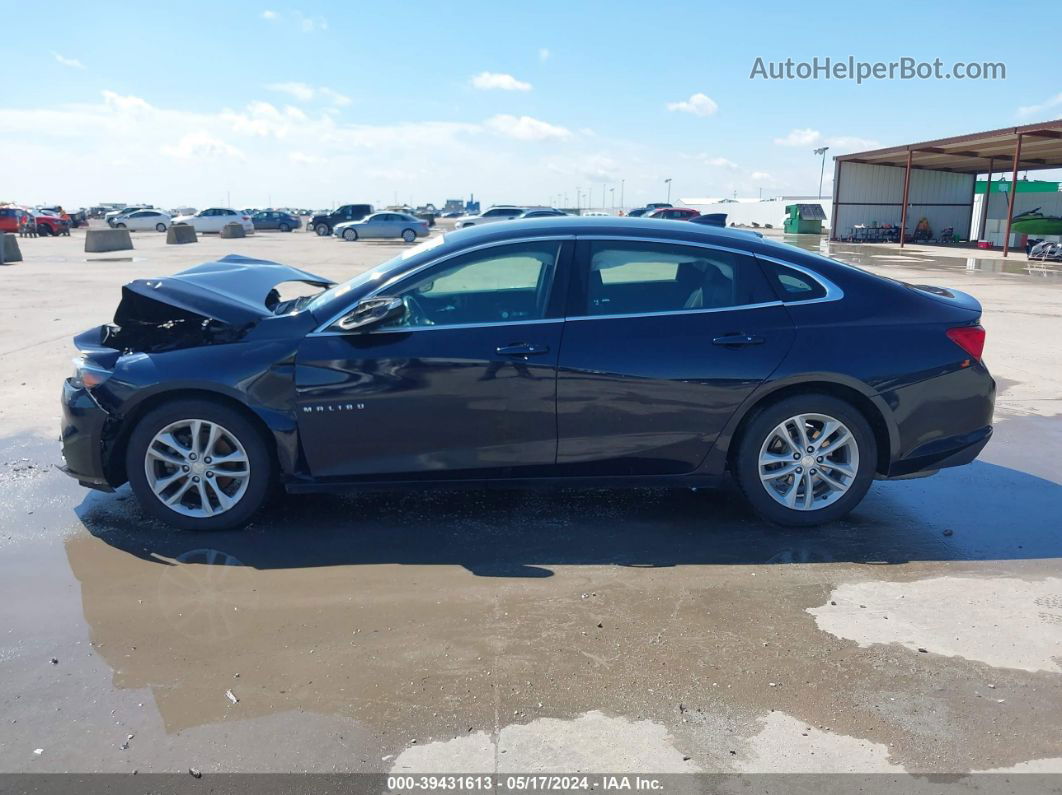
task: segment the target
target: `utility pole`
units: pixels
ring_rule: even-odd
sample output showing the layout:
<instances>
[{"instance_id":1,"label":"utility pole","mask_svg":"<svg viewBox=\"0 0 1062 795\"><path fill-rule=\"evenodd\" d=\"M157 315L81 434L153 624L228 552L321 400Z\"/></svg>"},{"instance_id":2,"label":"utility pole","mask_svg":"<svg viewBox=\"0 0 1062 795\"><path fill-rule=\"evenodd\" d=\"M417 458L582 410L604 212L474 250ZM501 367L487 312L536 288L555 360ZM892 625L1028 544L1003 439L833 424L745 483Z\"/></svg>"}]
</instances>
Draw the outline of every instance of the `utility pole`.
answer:
<instances>
[{"instance_id":1,"label":"utility pole","mask_svg":"<svg viewBox=\"0 0 1062 795\"><path fill-rule=\"evenodd\" d=\"M621 189L620 210L622 211L625 205L624 202L624 191L625 179L621 179Z\"/></svg>"},{"instance_id":2,"label":"utility pole","mask_svg":"<svg viewBox=\"0 0 1062 795\"><path fill-rule=\"evenodd\" d=\"M581 187L577 185L576 192L576 207L577 215L581 207Z\"/></svg>"},{"instance_id":3,"label":"utility pole","mask_svg":"<svg viewBox=\"0 0 1062 795\"><path fill-rule=\"evenodd\" d=\"M670 194L672 178L669 177L664 180L664 182L667 187L667 195L666 202L670 204Z\"/></svg>"},{"instance_id":4,"label":"utility pole","mask_svg":"<svg viewBox=\"0 0 1062 795\"><path fill-rule=\"evenodd\" d=\"M818 197L821 201L822 195L822 186L824 173L825 155L826 151L830 148L826 146L812 150L814 154L822 156L822 163L820 169L820 179Z\"/></svg>"},{"instance_id":5,"label":"utility pole","mask_svg":"<svg viewBox=\"0 0 1062 795\"><path fill-rule=\"evenodd\" d=\"M615 187L609 188L610 198L610 205L613 212L615 211L615 195L614 197Z\"/></svg>"}]
</instances>

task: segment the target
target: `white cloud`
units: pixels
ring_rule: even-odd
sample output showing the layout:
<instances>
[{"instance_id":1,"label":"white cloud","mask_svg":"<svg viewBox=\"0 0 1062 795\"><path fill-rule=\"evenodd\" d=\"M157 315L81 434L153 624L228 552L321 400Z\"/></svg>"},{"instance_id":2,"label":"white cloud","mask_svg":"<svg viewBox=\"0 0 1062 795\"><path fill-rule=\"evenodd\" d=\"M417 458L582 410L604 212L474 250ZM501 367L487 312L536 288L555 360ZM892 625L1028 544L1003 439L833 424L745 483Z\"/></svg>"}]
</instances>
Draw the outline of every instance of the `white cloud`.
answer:
<instances>
[{"instance_id":1,"label":"white cloud","mask_svg":"<svg viewBox=\"0 0 1062 795\"><path fill-rule=\"evenodd\" d=\"M313 155L304 153L300 151L294 151L289 153L288 158L291 162L301 165L313 165L322 162L320 157Z\"/></svg>"},{"instance_id":2,"label":"white cloud","mask_svg":"<svg viewBox=\"0 0 1062 795\"><path fill-rule=\"evenodd\" d=\"M690 96L688 100L667 103L666 107L670 111L686 112L701 117L707 117L713 115L718 109L717 103L705 94L699 92Z\"/></svg>"},{"instance_id":3,"label":"white cloud","mask_svg":"<svg viewBox=\"0 0 1062 795\"><path fill-rule=\"evenodd\" d=\"M328 26L327 20L321 16L306 16L297 11L294 14L294 19L296 24L301 31L305 33L310 33L327 30Z\"/></svg>"},{"instance_id":4,"label":"white cloud","mask_svg":"<svg viewBox=\"0 0 1062 795\"><path fill-rule=\"evenodd\" d=\"M336 106L345 106L350 104L351 99L340 92L326 86L315 87L305 83L296 81L286 81L265 85L266 90L287 94L300 101L307 102L319 98Z\"/></svg>"},{"instance_id":5,"label":"white cloud","mask_svg":"<svg viewBox=\"0 0 1062 795\"><path fill-rule=\"evenodd\" d=\"M771 174L763 171L756 171L751 173L750 178L757 181L764 182L773 182L773 178Z\"/></svg>"},{"instance_id":6,"label":"white cloud","mask_svg":"<svg viewBox=\"0 0 1062 795\"><path fill-rule=\"evenodd\" d=\"M704 155L701 156L702 161L707 165L715 167L720 167L730 169L737 169L738 165L733 161L721 156L711 157Z\"/></svg>"},{"instance_id":7,"label":"white cloud","mask_svg":"<svg viewBox=\"0 0 1062 795\"><path fill-rule=\"evenodd\" d=\"M538 51L538 57L540 61L544 62L548 60L551 56L551 51L547 48L540 48Z\"/></svg>"},{"instance_id":8,"label":"white cloud","mask_svg":"<svg viewBox=\"0 0 1062 795\"><path fill-rule=\"evenodd\" d=\"M481 90L529 91L533 88L531 84L517 79L509 74L488 72L484 71L471 78L471 83L474 88Z\"/></svg>"},{"instance_id":9,"label":"white cloud","mask_svg":"<svg viewBox=\"0 0 1062 795\"><path fill-rule=\"evenodd\" d=\"M1019 107L1017 112L1019 116L1030 116L1037 115L1056 107L1062 105L1062 93L1058 93L1039 104Z\"/></svg>"},{"instance_id":10,"label":"white cloud","mask_svg":"<svg viewBox=\"0 0 1062 795\"><path fill-rule=\"evenodd\" d=\"M838 136L825 139L826 143L833 149L849 151L869 150L880 147L880 143L876 140L872 139L868 139L852 136Z\"/></svg>"},{"instance_id":11,"label":"white cloud","mask_svg":"<svg viewBox=\"0 0 1062 795\"><path fill-rule=\"evenodd\" d=\"M573 134L566 128L548 123L525 115L519 117L507 114L499 114L488 119L484 124L490 129L504 136L518 140L529 141L538 141L550 139L567 139Z\"/></svg>"},{"instance_id":12,"label":"white cloud","mask_svg":"<svg viewBox=\"0 0 1062 795\"><path fill-rule=\"evenodd\" d=\"M299 11L294 11L289 16L280 12L268 9L261 12L260 18L271 23L278 23L286 21L294 27L304 33L310 33L328 30L328 21L323 16L308 16Z\"/></svg>"},{"instance_id":13,"label":"white cloud","mask_svg":"<svg viewBox=\"0 0 1062 795\"><path fill-rule=\"evenodd\" d=\"M165 145L159 150L165 155L179 159L198 159L231 158L244 161L245 156L242 151L205 131L197 131L186 134L175 145Z\"/></svg>"},{"instance_id":14,"label":"white cloud","mask_svg":"<svg viewBox=\"0 0 1062 795\"><path fill-rule=\"evenodd\" d=\"M793 129L784 138L774 138L774 144L784 146L809 146L820 141L822 136L819 131L809 128Z\"/></svg>"},{"instance_id":15,"label":"white cloud","mask_svg":"<svg viewBox=\"0 0 1062 795\"><path fill-rule=\"evenodd\" d=\"M52 54L55 60L60 64L69 68L84 70L86 68L83 63L78 60L78 59L66 57L59 53L53 51Z\"/></svg>"}]
</instances>

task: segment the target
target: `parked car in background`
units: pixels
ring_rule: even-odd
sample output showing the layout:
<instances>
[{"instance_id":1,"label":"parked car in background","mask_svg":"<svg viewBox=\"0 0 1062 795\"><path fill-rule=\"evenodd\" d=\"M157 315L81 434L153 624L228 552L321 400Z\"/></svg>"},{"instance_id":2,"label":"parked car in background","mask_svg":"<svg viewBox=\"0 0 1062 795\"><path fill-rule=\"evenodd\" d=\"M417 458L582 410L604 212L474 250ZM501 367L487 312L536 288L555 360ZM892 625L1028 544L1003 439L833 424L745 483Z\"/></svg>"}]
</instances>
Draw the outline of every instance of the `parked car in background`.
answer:
<instances>
[{"instance_id":1,"label":"parked car in background","mask_svg":"<svg viewBox=\"0 0 1062 795\"><path fill-rule=\"evenodd\" d=\"M409 243L415 241L417 237L426 237L430 230L427 222L408 213L390 212L379 212L360 220L341 223L336 226L333 235L347 241L366 239L400 238Z\"/></svg>"},{"instance_id":2,"label":"parked car in background","mask_svg":"<svg viewBox=\"0 0 1062 795\"><path fill-rule=\"evenodd\" d=\"M580 216L591 217L608 217L611 215L609 213L601 210L595 210L587 209L580 212Z\"/></svg>"},{"instance_id":3,"label":"parked car in background","mask_svg":"<svg viewBox=\"0 0 1062 795\"><path fill-rule=\"evenodd\" d=\"M441 217L446 219L459 218L465 216L465 211L461 210L454 210L442 213Z\"/></svg>"},{"instance_id":4,"label":"parked car in background","mask_svg":"<svg viewBox=\"0 0 1062 795\"><path fill-rule=\"evenodd\" d=\"M172 223L184 223L190 225L199 233L219 233L226 224L236 222L242 225L246 233L251 233L255 230L250 216L238 212L230 208L207 208L193 215L182 216L172 219Z\"/></svg>"},{"instance_id":5,"label":"parked car in background","mask_svg":"<svg viewBox=\"0 0 1062 795\"><path fill-rule=\"evenodd\" d=\"M108 211L103 217L106 222L113 227L115 219L123 215L127 215L132 212L139 209L153 209L152 205L143 204L141 205L131 205L121 209Z\"/></svg>"},{"instance_id":6,"label":"parked car in background","mask_svg":"<svg viewBox=\"0 0 1062 795\"><path fill-rule=\"evenodd\" d=\"M36 225L38 236L57 236L69 232L69 223L58 216L45 211L37 210L30 210L30 214L34 218Z\"/></svg>"},{"instance_id":7,"label":"parked car in background","mask_svg":"<svg viewBox=\"0 0 1062 795\"><path fill-rule=\"evenodd\" d=\"M301 219L290 213L283 211L259 211L250 217L255 230L275 230L283 232L289 232L302 227Z\"/></svg>"},{"instance_id":8,"label":"parked car in background","mask_svg":"<svg viewBox=\"0 0 1062 795\"><path fill-rule=\"evenodd\" d=\"M671 203L665 202L650 202L645 205L648 211L652 211L658 209L665 208L669 208L673 206Z\"/></svg>"},{"instance_id":9,"label":"parked car in background","mask_svg":"<svg viewBox=\"0 0 1062 795\"><path fill-rule=\"evenodd\" d=\"M117 217L114 221L113 226L118 229L125 228L131 231L150 231L165 232L171 223L171 216L163 211L155 209L142 209Z\"/></svg>"},{"instance_id":10,"label":"parked car in background","mask_svg":"<svg viewBox=\"0 0 1062 795\"><path fill-rule=\"evenodd\" d=\"M675 208L670 207L657 209L648 214L647 218L670 220L676 220L687 221L700 215L699 211L691 208Z\"/></svg>"},{"instance_id":11,"label":"parked car in background","mask_svg":"<svg viewBox=\"0 0 1062 795\"><path fill-rule=\"evenodd\" d=\"M641 207L630 210L627 214L627 216L632 218L641 217L645 215L651 211L649 207Z\"/></svg>"},{"instance_id":12,"label":"parked car in background","mask_svg":"<svg viewBox=\"0 0 1062 795\"><path fill-rule=\"evenodd\" d=\"M470 216L462 219L456 224L456 228L464 228L486 224L506 220L510 220L523 214L528 208L512 206L495 206L483 212L479 215Z\"/></svg>"},{"instance_id":13,"label":"parked car in background","mask_svg":"<svg viewBox=\"0 0 1062 795\"><path fill-rule=\"evenodd\" d=\"M362 220L374 212L373 205L369 204L348 204L341 206L331 213L322 213L314 215L311 220L309 226L318 236L328 236L332 233L336 224L352 221Z\"/></svg>"},{"instance_id":14,"label":"parked car in background","mask_svg":"<svg viewBox=\"0 0 1062 795\"><path fill-rule=\"evenodd\" d=\"M690 219L691 222L709 226L726 227L727 213L708 213L706 214L700 214Z\"/></svg>"},{"instance_id":15,"label":"parked car in background","mask_svg":"<svg viewBox=\"0 0 1062 795\"><path fill-rule=\"evenodd\" d=\"M13 233L18 233L20 219L28 210L11 205L0 206L0 232Z\"/></svg>"},{"instance_id":16,"label":"parked car in background","mask_svg":"<svg viewBox=\"0 0 1062 795\"><path fill-rule=\"evenodd\" d=\"M111 491L127 481L146 512L172 525L203 531L243 526L264 503L275 483L294 491L405 485L413 489L457 478L514 485L563 484L688 487L716 486L729 471L757 514L776 524L806 527L841 519L859 504L875 479L904 478L972 462L991 438L995 384L982 359L981 304L959 291L886 279L811 252L725 229L612 218L560 218L488 225L408 251L339 285L281 264L230 256L162 279L141 279L126 285L113 322L75 337L81 356L63 387L62 445L66 471L84 485ZM313 296L278 303L275 286L295 280L327 288Z\"/></svg>"},{"instance_id":17,"label":"parked car in background","mask_svg":"<svg viewBox=\"0 0 1062 795\"><path fill-rule=\"evenodd\" d=\"M553 208L532 208L515 217L521 220L531 218L562 217L569 215L561 210Z\"/></svg>"}]
</instances>

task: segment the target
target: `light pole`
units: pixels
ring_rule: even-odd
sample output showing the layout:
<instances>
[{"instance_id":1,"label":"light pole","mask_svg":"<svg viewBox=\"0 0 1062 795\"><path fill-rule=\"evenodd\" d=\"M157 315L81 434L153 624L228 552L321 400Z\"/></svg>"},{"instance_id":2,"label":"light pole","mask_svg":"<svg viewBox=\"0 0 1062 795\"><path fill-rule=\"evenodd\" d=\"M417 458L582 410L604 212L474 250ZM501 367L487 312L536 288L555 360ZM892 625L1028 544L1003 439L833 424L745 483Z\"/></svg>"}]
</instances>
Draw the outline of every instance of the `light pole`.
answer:
<instances>
[{"instance_id":1,"label":"light pole","mask_svg":"<svg viewBox=\"0 0 1062 795\"><path fill-rule=\"evenodd\" d=\"M614 213L615 209L615 196L614 198L615 187L609 188L610 200L611 209Z\"/></svg>"},{"instance_id":2,"label":"light pole","mask_svg":"<svg viewBox=\"0 0 1062 795\"><path fill-rule=\"evenodd\" d=\"M621 191L620 210L623 211L624 207L624 190L625 180L621 178Z\"/></svg>"},{"instance_id":3,"label":"light pole","mask_svg":"<svg viewBox=\"0 0 1062 795\"><path fill-rule=\"evenodd\" d=\"M581 187L577 185L576 192L576 210L578 215L581 208Z\"/></svg>"},{"instance_id":4,"label":"light pole","mask_svg":"<svg viewBox=\"0 0 1062 795\"><path fill-rule=\"evenodd\" d=\"M822 164L820 170L820 179L818 197L821 201L822 195L822 185L824 172L825 154L829 147L827 146L826 146L813 150L815 155L821 155L822 159Z\"/></svg>"},{"instance_id":5,"label":"light pole","mask_svg":"<svg viewBox=\"0 0 1062 795\"><path fill-rule=\"evenodd\" d=\"M670 194L672 178L667 178L663 181L667 187L667 195L666 202L670 205Z\"/></svg>"}]
</instances>

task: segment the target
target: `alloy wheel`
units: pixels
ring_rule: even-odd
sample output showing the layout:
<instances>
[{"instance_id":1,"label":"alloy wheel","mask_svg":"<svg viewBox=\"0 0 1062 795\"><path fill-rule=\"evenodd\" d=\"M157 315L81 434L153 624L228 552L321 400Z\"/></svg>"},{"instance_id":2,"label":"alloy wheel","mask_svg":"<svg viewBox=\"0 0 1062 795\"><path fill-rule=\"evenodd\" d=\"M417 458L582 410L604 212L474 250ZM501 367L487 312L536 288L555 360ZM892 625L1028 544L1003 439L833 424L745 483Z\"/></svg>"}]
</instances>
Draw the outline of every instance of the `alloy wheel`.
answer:
<instances>
[{"instance_id":1,"label":"alloy wheel","mask_svg":"<svg viewBox=\"0 0 1062 795\"><path fill-rule=\"evenodd\" d=\"M818 510L834 503L850 489L859 470L859 451L855 436L845 424L829 415L808 413L793 416L778 424L767 436L759 452L758 471L761 484L773 499L787 508L804 511Z\"/></svg>"},{"instance_id":2,"label":"alloy wheel","mask_svg":"<svg viewBox=\"0 0 1062 795\"><path fill-rule=\"evenodd\" d=\"M250 478L250 461L244 446L232 432L217 423L200 419L183 419L166 425L155 434L146 450L144 464L148 485L155 496L169 509L186 516L200 518L216 516L234 507L244 497Z\"/></svg>"}]
</instances>

